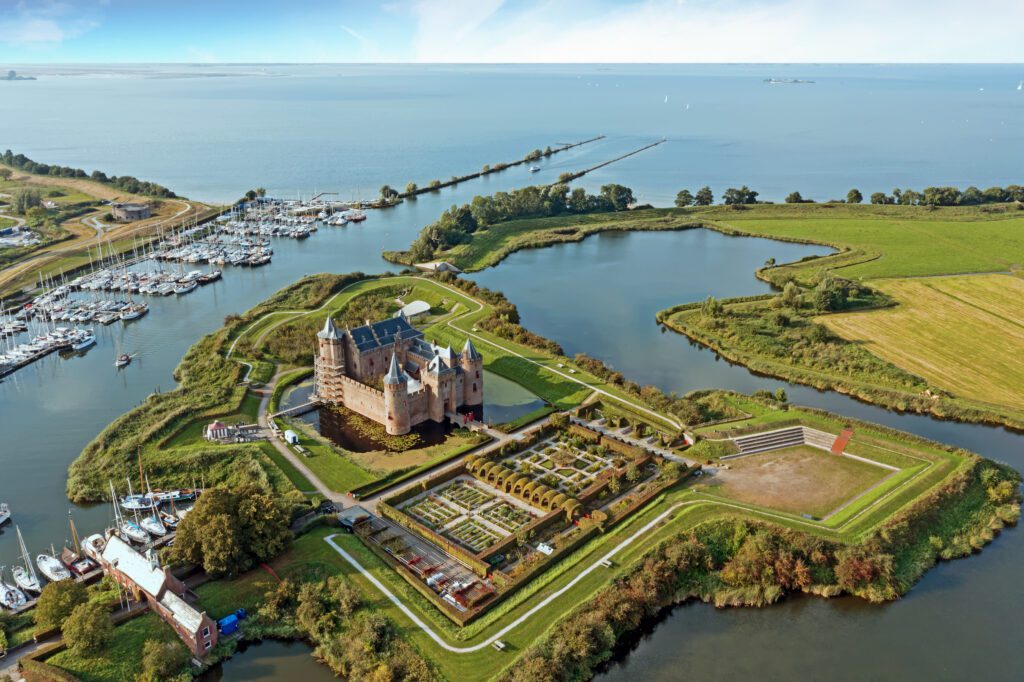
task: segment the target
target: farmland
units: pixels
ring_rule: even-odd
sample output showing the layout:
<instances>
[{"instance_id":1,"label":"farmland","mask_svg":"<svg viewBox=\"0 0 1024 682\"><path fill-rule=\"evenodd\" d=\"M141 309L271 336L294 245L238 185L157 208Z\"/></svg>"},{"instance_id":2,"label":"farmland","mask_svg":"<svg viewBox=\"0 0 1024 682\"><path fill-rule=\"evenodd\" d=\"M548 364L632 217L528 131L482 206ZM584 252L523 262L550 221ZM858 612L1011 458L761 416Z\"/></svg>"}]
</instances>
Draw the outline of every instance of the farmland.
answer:
<instances>
[{"instance_id":1,"label":"farmland","mask_svg":"<svg viewBox=\"0 0 1024 682\"><path fill-rule=\"evenodd\" d=\"M898 308L824 316L819 321L844 338L947 391L976 400L1024 409L1024 343L1024 279L1004 275L892 280L876 283L877 287L898 301Z\"/></svg>"}]
</instances>

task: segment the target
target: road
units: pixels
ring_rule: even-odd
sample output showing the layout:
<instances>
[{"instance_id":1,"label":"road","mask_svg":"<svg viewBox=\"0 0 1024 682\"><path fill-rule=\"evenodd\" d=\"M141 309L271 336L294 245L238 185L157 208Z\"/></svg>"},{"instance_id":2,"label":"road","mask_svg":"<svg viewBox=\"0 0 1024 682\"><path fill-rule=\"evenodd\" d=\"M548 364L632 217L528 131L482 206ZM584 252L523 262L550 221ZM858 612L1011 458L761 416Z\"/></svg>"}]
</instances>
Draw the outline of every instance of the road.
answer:
<instances>
[{"instance_id":1,"label":"road","mask_svg":"<svg viewBox=\"0 0 1024 682\"><path fill-rule=\"evenodd\" d=\"M79 235L67 243L43 248L6 268L0 274L0 287L21 277L31 270L42 267L48 262L77 251L99 244L105 236L114 239L121 239L135 236L142 232L153 230L172 223L195 209L198 213L203 205L180 199L165 199L164 201L181 205L180 209L172 215L155 222L146 222L120 230L115 226L110 233L106 232L106 226L99 222L96 213L84 217L77 221L92 232L91 236ZM3 216L13 218L15 216Z\"/></svg>"}]
</instances>

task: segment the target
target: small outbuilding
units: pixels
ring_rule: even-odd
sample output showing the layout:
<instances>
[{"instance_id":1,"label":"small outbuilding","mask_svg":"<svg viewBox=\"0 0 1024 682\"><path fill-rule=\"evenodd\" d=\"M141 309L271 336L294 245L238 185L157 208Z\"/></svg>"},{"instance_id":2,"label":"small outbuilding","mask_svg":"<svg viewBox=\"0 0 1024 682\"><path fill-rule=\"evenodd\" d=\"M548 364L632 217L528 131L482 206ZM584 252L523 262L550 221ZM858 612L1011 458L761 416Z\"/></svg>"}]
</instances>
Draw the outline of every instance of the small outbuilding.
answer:
<instances>
[{"instance_id":1,"label":"small outbuilding","mask_svg":"<svg viewBox=\"0 0 1024 682\"><path fill-rule=\"evenodd\" d=\"M286 442L292 445L299 445L299 438L296 432L289 429L284 432L284 438Z\"/></svg>"},{"instance_id":2,"label":"small outbuilding","mask_svg":"<svg viewBox=\"0 0 1024 682\"><path fill-rule=\"evenodd\" d=\"M151 217L151 208L149 204L143 203L111 203L111 214L114 220L118 222L130 222L145 219Z\"/></svg>"},{"instance_id":3,"label":"small outbuilding","mask_svg":"<svg viewBox=\"0 0 1024 682\"><path fill-rule=\"evenodd\" d=\"M403 307L392 316L395 317L403 316L409 319L428 313L431 308L430 304L421 300L417 300L409 303Z\"/></svg>"}]
</instances>

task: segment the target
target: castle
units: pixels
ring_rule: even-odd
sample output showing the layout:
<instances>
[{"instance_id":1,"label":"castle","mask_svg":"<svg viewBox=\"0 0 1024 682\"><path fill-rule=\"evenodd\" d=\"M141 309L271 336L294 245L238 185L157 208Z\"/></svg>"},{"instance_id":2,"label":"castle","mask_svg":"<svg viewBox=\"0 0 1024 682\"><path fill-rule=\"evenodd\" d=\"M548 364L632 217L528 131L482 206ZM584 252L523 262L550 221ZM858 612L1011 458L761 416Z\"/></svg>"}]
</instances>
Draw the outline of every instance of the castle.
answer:
<instances>
[{"instance_id":1,"label":"castle","mask_svg":"<svg viewBox=\"0 0 1024 682\"><path fill-rule=\"evenodd\" d=\"M318 353L315 364L315 397L326 404L340 405L384 425L389 435L407 434L415 426L427 420L443 422L446 416L462 408L479 408L483 402L483 360L471 341L467 341L461 353L434 345L412 326L404 315L350 329L340 330L329 316L318 335ZM482 416L479 409L474 409L477 419ZM374 387L381 380L382 390Z\"/></svg>"}]
</instances>

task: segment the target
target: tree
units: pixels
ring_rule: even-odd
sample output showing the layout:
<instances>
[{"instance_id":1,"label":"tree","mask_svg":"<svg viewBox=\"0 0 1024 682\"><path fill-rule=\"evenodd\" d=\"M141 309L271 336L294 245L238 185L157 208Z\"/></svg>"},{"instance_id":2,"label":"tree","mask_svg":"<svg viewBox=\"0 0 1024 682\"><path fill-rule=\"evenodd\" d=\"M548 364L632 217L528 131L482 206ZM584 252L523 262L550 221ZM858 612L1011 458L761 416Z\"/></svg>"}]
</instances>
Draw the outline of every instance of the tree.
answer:
<instances>
[{"instance_id":1,"label":"tree","mask_svg":"<svg viewBox=\"0 0 1024 682\"><path fill-rule=\"evenodd\" d=\"M291 536L288 526L288 517L271 496L255 488L245 488L235 492L219 486L205 492L198 500L190 513L179 525L172 557L178 560L200 565L210 574L234 576L261 562L267 561L286 548Z\"/></svg>"},{"instance_id":2,"label":"tree","mask_svg":"<svg viewBox=\"0 0 1024 682\"><path fill-rule=\"evenodd\" d=\"M683 189L676 194L675 205L678 207L687 207L693 205L695 199L689 190Z\"/></svg>"},{"instance_id":3,"label":"tree","mask_svg":"<svg viewBox=\"0 0 1024 682\"><path fill-rule=\"evenodd\" d=\"M708 186L704 186L696 192L694 204L698 206L708 206L713 204L714 196L710 187Z\"/></svg>"},{"instance_id":4,"label":"tree","mask_svg":"<svg viewBox=\"0 0 1024 682\"><path fill-rule=\"evenodd\" d=\"M634 462L630 462L627 466L625 475L627 480L632 483L635 483L640 480L641 476L641 472Z\"/></svg>"},{"instance_id":5,"label":"tree","mask_svg":"<svg viewBox=\"0 0 1024 682\"><path fill-rule=\"evenodd\" d=\"M745 185L740 188L728 188L723 194L723 203L727 205L734 205L755 204L758 192L751 190Z\"/></svg>"},{"instance_id":6,"label":"tree","mask_svg":"<svg viewBox=\"0 0 1024 682\"><path fill-rule=\"evenodd\" d=\"M789 281L785 285L781 296L783 304L790 308L797 309L800 305L800 289L793 281Z\"/></svg>"},{"instance_id":7,"label":"tree","mask_svg":"<svg viewBox=\"0 0 1024 682\"><path fill-rule=\"evenodd\" d=\"M776 264L776 259L773 257L771 257L765 260L764 267L767 268L771 268L775 266Z\"/></svg>"},{"instance_id":8,"label":"tree","mask_svg":"<svg viewBox=\"0 0 1024 682\"><path fill-rule=\"evenodd\" d=\"M255 191L257 196L261 198L266 196L266 189L262 187L258 187Z\"/></svg>"},{"instance_id":9,"label":"tree","mask_svg":"<svg viewBox=\"0 0 1024 682\"><path fill-rule=\"evenodd\" d=\"M148 639L144 644L142 658L142 671L137 682L158 682L172 678L182 672L189 659L188 651L177 641L162 641L155 639Z\"/></svg>"},{"instance_id":10,"label":"tree","mask_svg":"<svg viewBox=\"0 0 1024 682\"><path fill-rule=\"evenodd\" d=\"M983 203L984 199L983 193L976 186L971 186L966 189L963 192L960 199L960 204L965 205L977 205Z\"/></svg>"},{"instance_id":11,"label":"tree","mask_svg":"<svg viewBox=\"0 0 1024 682\"><path fill-rule=\"evenodd\" d=\"M408 182L405 188L405 193L410 195L415 193L418 188L416 182Z\"/></svg>"},{"instance_id":12,"label":"tree","mask_svg":"<svg viewBox=\"0 0 1024 682\"><path fill-rule=\"evenodd\" d=\"M794 191L789 194L785 199L786 203L798 204L803 202L803 198L799 191Z\"/></svg>"},{"instance_id":13,"label":"tree","mask_svg":"<svg viewBox=\"0 0 1024 682\"><path fill-rule=\"evenodd\" d=\"M774 394L775 400L781 403L785 403L788 401L788 397L784 388L780 387L776 389Z\"/></svg>"},{"instance_id":14,"label":"tree","mask_svg":"<svg viewBox=\"0 0 1024 682\"><path fill-rule=\"evenodd\" d=\"M835 278L826 276L819 283L815 290L814 296L815 306L818 310L825 312L836 311L844 309L848 302L849 291L846 283Z\"/></svg>"},{"instance_id":15,"label":"tree","mask_svg":"<svg viewBox=\"0 0 1024 682\"><path fill-rule=\"evenodd\" d=\"M95 651L106 646L113 637L114 629L106 606L102 602L94 601L80 604L74 608L64 621L62 628L62 634L65 642L73 649L80 651Z\"/></svg>"},{"instance_id":16,"label":"tree","mask_svg":"<svg viewBox=\"0 0 1024 682\"><path fill-rule=\"evenodd\" d=\"M47 582L41 593L34 614L35 623L40 628L51 628L60 626L75 607L87 601L87 595L85 587L76 581Z\"/></svg>"},{"instance_id":17,"label":"tree","mask_svg":"<svg viewBox=\"0 0 1024 682\"><path fill-rule=\"evenodd\" d=\"M253 201L257 198L257 193L253 188L245 193L245 198L249 201Z\"/></svg>"},{"instance_id":18,"label":"tree","mask_svg":"<svg viewBox=\"0 0 1024 682\"><path fill-rule=\"evenodd\" d=\"M982 201L985 203L1002 203L1010 200L1010 194L1008 190L1000 187L990 187L982 192Z\"/></svg>"},{"instance_id":19,"label":"tree","mask_svg":"<svg viewBox=\"0 0 1024 682\"><path fill-rule=\"evenodd\" d=\"M610 203L613 210L618 211L622 211L628 209L635 201L633 193L631 189L622 185L616 184L603 185L600 189L600 196Z\"/></svg>"},{"instance_id":20,"label":"tree","mask_svg":"<svg viewBox=\"0 0 1024 682\"><path fill-rule=\"evenodd\" d=\"M720 317L724 312L724 308L723 304L712 296L710 296L702 303L701 310L702 316L706 317L715 318Z\"/></svg>"},{"instance_id":21,"label":"tree","mask_svg":"<svg viewBox=\"0 0 1024 682\"><path fill-rule=\"evenodd\" d=\"M42 201L39 191L34 189L21 189L14 193L11 202L12 209L16 214L25 215L32 208L41 206Z\"/></svg>"},{"instance_id":22,"label":"tree","mask_svg":"<svg viewBox=\"0 0 1024 682\"><path fill-rule=\"evenodd\" d=\"M379 193L380 195L380 199L386 203L393 201L394 199L398 197L398 192L388 185L386 184L381 187Z\"/></svg>"},{"instance_id":23,"label":"tree","mask_svg":"<svg viewBox=\"0 0 1024 682\"><path fill-rule=\"evenodd\" d=\"M882 205L891 203L889 197L883 192L873 192L870 197L870 203L873 204Z\"/></svg>"},{"instance_id":24,"label":"tree","mask_svg":"<svg viewBox=\"0 0 1024 682\"><path fill-rule=\"evenodd\" d=\"M853 188L848 192L846 202L852 204L860 204L863 200L863 196L857 188Z\"/></svg>"}]
</instances>

